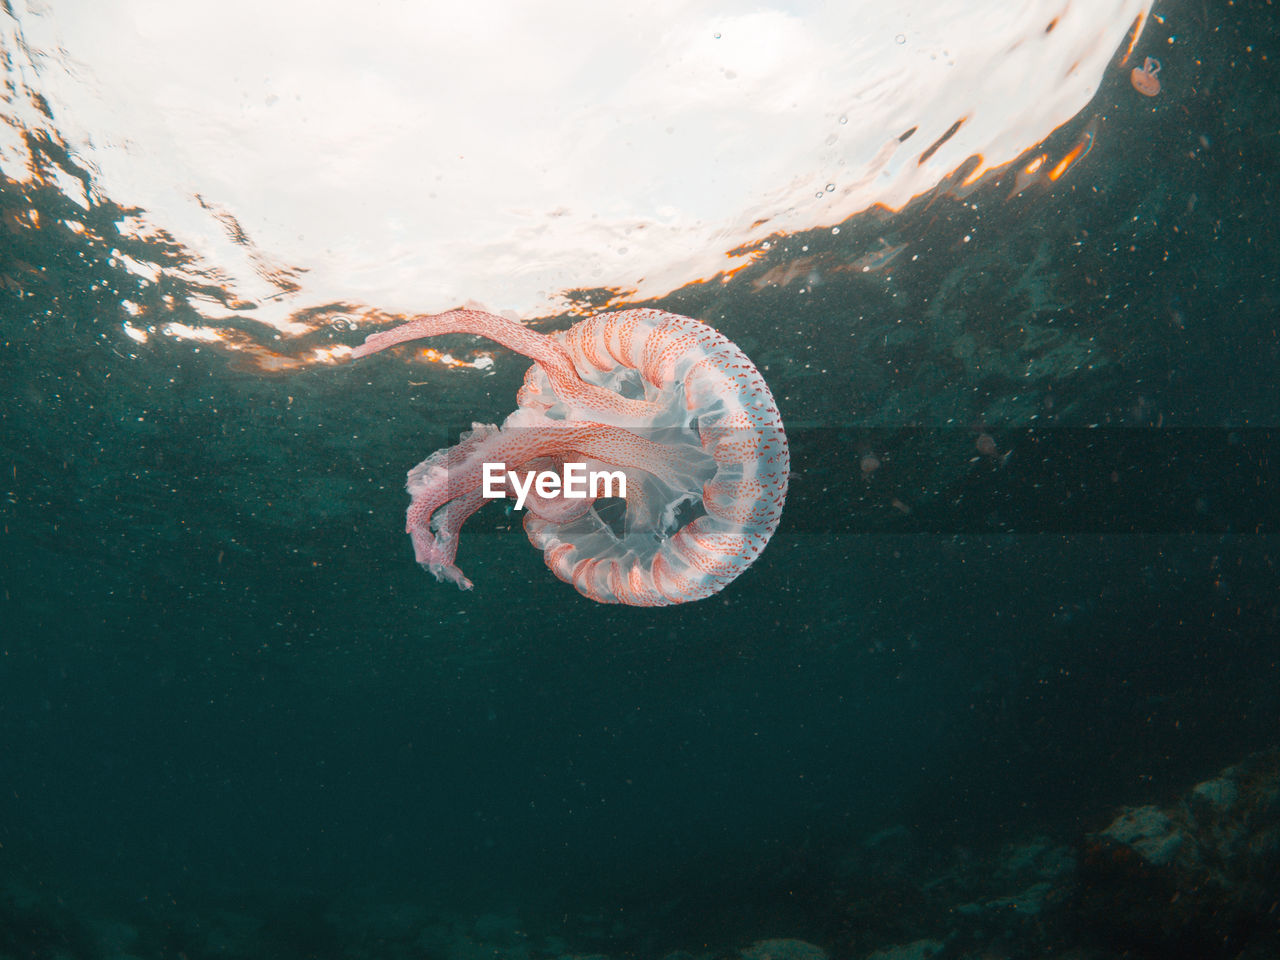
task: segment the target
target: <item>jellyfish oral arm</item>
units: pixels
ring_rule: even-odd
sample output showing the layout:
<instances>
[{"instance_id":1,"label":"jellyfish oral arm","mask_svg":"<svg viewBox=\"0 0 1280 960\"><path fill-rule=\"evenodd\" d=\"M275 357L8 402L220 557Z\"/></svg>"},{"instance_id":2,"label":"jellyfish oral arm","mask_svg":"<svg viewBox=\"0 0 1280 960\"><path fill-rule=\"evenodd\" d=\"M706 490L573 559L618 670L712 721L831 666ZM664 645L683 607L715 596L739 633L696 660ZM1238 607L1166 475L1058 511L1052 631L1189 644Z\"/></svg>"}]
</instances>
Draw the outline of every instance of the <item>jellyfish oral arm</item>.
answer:
<instances>
[{"instance_id":1,"label":"jellyfish oral arm","mask_svg":"<svg viewBox=\"0 0 1280 960\"><path fill-rule=\"evenodd\" d=\"M544 369L558 369L564 375L573 375L572 365L566 352L554 339L538 333L505 318L479 311L460 309L434 315L422 315L392 329L372 334L363 343L352 350L352 359L358 359L409 341L453 333L467 333L486 337L543 365Z\"/></svg>"},{"instance_id":2,"label":"jellyfish oral arm","mask_svg":"<svg viewBox=\"0 0 1280 960\"><path fill-rule=\"evenodd\" d=\"M485 474L499 468L509 482L512 474L550 462L613 466L642 472L674 489L688 484L685 474L691 469L685 455L616 427L595 423L558 424L549 420L539 425L524 416L511 428L477 424L456 446L436 453L410 471L407 488L412 498L406 517L406 530L414 544L416 560L439 578L469 589L471 583L454 564L461 526L485 502ZM594 497L541 496L527 488L523 492L507 481L503 493L517 495L517 509L527 496L530 514L550 523L563 523L578 518L592 506Z\"/></svg>"},{"instance_id":3,"label":"jellyfish oral arm","mask_svg":"<svg viewBox=\"0 0 1280 960\"><path fill-rule=\"evenodd\" d=\"M610 418L651 418L655 412L651 404L624 398L611 391L585 381L579 376L565 347L553 337L541 334L511 320L481 311L460 309L434 315L423 315L392 329L372 334L363 343L352 350L352 359L358 359L413 340L458 333L482 336L533 360L546 375L557 397L583 411Z\"/></svg>"}]
</instances>

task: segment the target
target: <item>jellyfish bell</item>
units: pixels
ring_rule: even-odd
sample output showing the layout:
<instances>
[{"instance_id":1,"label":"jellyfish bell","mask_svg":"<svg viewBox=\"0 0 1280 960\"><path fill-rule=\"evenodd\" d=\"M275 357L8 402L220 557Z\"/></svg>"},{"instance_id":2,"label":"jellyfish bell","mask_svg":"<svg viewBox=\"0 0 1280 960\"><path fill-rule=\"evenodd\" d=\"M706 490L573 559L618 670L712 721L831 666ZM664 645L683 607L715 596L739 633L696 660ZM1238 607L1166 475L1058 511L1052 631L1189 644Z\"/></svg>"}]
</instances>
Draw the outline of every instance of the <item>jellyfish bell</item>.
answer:
<instances>
[{"instance_id":1,"label":"jellyfish bell","mask_svg":"<svg viewBox=\"0 0 1280 960\"><path fill-rule=\"evenodd\" d=\"M1131 71L1130 78L1132 86L1141 94L1148 97L1153 97L1160 93L1161 87L1158 75L1162 67L1158 59L1147 57L1141 67L1136 67Z\"/></svg>"}]
</instances>

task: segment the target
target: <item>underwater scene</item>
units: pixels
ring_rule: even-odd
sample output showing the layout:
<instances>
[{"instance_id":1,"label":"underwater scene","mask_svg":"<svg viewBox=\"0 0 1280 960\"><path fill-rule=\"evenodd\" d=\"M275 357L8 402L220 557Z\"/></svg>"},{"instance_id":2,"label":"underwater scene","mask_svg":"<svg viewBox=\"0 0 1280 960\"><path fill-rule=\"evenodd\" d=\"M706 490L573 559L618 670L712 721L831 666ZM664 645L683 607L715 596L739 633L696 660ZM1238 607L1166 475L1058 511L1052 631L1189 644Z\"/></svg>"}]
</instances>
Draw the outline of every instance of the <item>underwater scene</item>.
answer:
<instances>
[{"instance_id":1,"label":"underwater scene","mask_svg":"<svg viewBox=\"0 0 1280 960\"><path fill-rule=\"evenodd\" d=\"M1280 952L1280 10L1269 0L912 0L899 4L661 0L649 9L572 1L396 4L0 0L0 879L0 960L565 960L1273 960Z\"/></svg>"}]
</instances>

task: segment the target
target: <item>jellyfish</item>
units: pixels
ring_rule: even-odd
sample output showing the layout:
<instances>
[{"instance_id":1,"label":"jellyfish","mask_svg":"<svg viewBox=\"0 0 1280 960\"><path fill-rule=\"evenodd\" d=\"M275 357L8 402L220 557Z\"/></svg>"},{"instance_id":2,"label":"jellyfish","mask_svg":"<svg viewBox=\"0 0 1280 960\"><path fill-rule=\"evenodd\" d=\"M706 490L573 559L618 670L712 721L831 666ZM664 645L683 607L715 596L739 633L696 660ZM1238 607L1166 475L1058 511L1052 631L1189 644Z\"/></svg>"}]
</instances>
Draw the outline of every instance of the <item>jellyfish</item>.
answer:
<instances>
[{"instance_id":1,"label":"jellyfish","mask_svg":"<svg viewBox=\"0 0 1280 960\"><path fill-rule=\"evenodd\" d=\"M1148 97L1154 97L1160 92L1161 86L1158 77L1161 67L1159 60L1150 57L1146 57L1142 66L1133 68L1130 75L1132 86L1141 94Z\"/></svg>"},{"instance_id":2,"label":"jellyfish","mask_svg":"<svg viewBox=\"0 0 1280 960\"><path fill-rule=\"evenodd\" d=\"M369 337L351 353L357 359L412 339L465 332L486 337L534 360L517 395L517 408L501 425L475 424L456 445L436 452L409 472L406 526L418 562L439 579L469 590L473 586L454 562L462 523L491 495L507 495L523 471L580 465L612 468L625 476L625 511L611 518L595 494L569 499L566 489L529 491L523 529L554 574L594 601L642 606L671 605L709 597L740 575L762 551L779 523L789 481L789 451L780 415L764 378L740 349L721 334L696 320L654 309L633 309L589 318L556 335L543 335L509 319L471 309L420 317ZM491 490L485 479L496 472L508 481Z\"/></svg>"}]
</instances>

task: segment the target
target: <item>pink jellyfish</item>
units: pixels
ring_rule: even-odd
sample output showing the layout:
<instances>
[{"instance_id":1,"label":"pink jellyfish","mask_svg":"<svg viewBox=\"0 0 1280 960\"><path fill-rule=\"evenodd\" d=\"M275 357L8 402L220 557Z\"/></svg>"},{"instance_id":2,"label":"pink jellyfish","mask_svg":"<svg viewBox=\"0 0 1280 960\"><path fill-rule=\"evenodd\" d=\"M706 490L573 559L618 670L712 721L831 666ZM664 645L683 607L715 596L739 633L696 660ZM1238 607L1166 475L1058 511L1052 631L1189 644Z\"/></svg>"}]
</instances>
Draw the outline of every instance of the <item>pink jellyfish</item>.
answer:
<instances>
[{"instance_id":1,"label":"pink jellyfish","mask_svg":"<svg viewBox=\"0 0 1280 960\"><path fill-rule=\"evenodd\" d=\"M1158 60L1150 57L1146 57L1142 66L1133 68L1130 75L1132 86L1141 94L1148 97L1154 97L1160 92L1161 86L1158 76L1162 66Z\"/></svg>"},{"instance_id":2,"label":"pink jellyfish","mask_svg":"<svg viewBox=\"0 0 1280 960\"><path fill-rule=\"evenodd\" d=\"M439 578L469 590L473 586L454 563L461 526L487 497L516 493L527 506L524 531L554 573L593 601L658 607L704 598L718 592L751 564L771 538L781 515L789 482L789 451L780 416L764 378L736 345L699 321L653 309L634 309L587 319L556 335L542 335L512 320L474 310L458 310L418 318L371 336L351 354L356 359L410 340L457 332L484 336L534 360L517 395L518 408L500 426L477 424L453 447L437 451L408 473L410 500L406 521L417 561ZM596 511L597 492L571 499L568 485L571 465L611 468L625 477L625 514L618 525ZM533 487L534 470L564 469L565 487Z\"/></svg>"}]
</instances>

